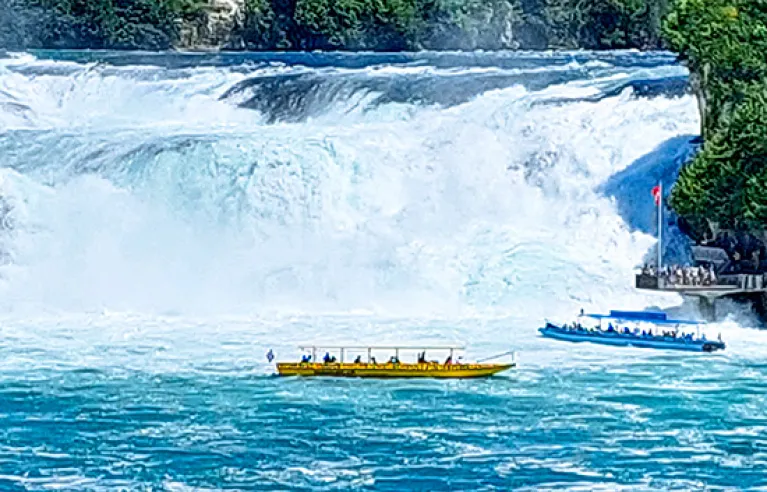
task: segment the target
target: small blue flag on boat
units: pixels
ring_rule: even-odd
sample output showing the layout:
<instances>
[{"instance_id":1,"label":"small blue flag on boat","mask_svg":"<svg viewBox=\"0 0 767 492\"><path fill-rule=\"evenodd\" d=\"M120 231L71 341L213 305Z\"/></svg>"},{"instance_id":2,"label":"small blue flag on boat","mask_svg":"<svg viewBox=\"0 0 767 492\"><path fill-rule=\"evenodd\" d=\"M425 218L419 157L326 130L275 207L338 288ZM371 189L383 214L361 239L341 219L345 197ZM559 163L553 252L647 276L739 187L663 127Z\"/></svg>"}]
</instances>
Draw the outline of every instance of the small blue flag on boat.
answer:
<instances>
[{"instance_id":1,"label":"small blue flag on boat","mask_svg":"<svg viewBox=\"0 0 767 492\"><path fill-rule=\"evenodd\" d=\"M274 357L273 351L270 349L268 353L266 355L267 359L270 363L273 361Z\"/></svg>"}]
</instances>

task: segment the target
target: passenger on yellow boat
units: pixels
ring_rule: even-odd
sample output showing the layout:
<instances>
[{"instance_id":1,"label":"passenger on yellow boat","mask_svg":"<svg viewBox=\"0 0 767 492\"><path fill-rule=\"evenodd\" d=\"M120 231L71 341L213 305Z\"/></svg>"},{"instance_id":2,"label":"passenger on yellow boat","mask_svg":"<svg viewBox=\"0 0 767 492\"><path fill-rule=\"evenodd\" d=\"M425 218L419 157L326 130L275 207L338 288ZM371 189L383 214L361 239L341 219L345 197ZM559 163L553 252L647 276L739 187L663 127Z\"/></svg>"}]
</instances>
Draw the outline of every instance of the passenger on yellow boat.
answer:
<instances>
[{"instance_id":1,"label":"passenger on yellow boat","mask_svg":"<svg viewBox=\"0 0 767 492\"><path fill-rule=\"evenodd\" d=\"M418 354L418 363L426 363L426 351L423 352Z\"/></svg>"},{"instance_id":2,"label":"passenger on yellow boat","mask_svg":"<svg viewBox=\"0 0 767 492\"><path fill-rule=\"evenodd\" d=\"M323 359L323 360L325 364L334 363L338 360L336 358L335 356L331 356L327 351Z\"/></svg>"},{"instance_id":3,"label":"passenger on yellow boat","mask_svg":"<svg viewBox=\"0 0 767 492\"><path fill-rule=\"evenodd\" d=\"M444 365L451 365L452 363L452 355L451 355L445 360Z\"/></svg>"},{"instance_id":4,"label":"passenger on yellow boat","mask_svg":"<svg viewBox=\"0 0 767 492\"><path fill-rule=\"evenodd\" d=\"M398 364L400 363L399 359L395 356L392 356L389 361L389 363L394 364Z\"/></svg>"},{"instance_id":5,"label":"passenger on yellow boat","mask_svg":"<svg viewBox=\"0 0 767 492\"><path fill-rule=\"evenodd\" d=\"M362 363L362 359L361 356L357 356L354 362L356 364L360 364Z\"/></svg>"},{"instance_id":6,"label":"passenger on yellow boat","mask_svg":"<svg viewBox=\"0 0 767 492\"><path fill-rule=\"evenodd\" d=\"M311 355L303 355L302 358L301 363L309 363L311 360Z\"/></svg>"}]
</instances>

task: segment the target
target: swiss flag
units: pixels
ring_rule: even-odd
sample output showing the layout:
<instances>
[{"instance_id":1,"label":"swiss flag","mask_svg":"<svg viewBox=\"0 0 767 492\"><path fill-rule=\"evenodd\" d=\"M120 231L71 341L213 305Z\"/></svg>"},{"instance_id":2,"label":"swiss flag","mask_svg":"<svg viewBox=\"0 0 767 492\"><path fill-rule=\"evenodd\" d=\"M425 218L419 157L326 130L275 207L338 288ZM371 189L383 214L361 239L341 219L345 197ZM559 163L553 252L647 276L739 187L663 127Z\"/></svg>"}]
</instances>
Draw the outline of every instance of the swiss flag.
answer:
<instances>
[{"instance_id":1,"label":"swiss flag","mask_svg":"<svg viewBox=\"0 0 767 492\"><path fill-rule=\"evenodd\" d=\"M661 189L660 185L656 185L656 186L652 188L652 195L654 199L656 205L660 205L661 201Z\"/></svg>"}]
</instances>

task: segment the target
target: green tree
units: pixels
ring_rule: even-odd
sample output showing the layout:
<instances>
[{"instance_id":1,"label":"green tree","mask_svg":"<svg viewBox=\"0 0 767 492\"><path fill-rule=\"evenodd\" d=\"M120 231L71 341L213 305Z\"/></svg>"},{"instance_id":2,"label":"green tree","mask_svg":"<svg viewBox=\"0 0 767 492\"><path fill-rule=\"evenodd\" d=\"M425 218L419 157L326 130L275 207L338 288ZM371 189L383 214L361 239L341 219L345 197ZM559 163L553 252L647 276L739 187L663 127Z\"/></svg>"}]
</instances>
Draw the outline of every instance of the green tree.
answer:
<instances>
[{"instance_id":1,"label":"green tree","mask_svg":"<svg viewBox=\"0 0 767 492\"><path fill-rule=\"evenodd\" d=\"M416 18L416 0L297 0L294 17L297 30L302 34L303 49L335 49L343 47L349 49L366 49L400 50L408 48L408 41L417 27Z\"/></svg>"},{"instance_id":2,"label":"green tree","mask_svg":"<svg viewBox=\"0 0 767 492\"><path fill-rule=\"evenodd\" d=\"M510 49L587 48L594 49L658 47L660 18L669 0L245 0L244 22L238 22L230 36L223 36L235 45L251 49L348 49L394 50L433 49ZM181 39L181 26L189 26L183 31L190 33L207 25L208 0L6 0L11 6L0 12L0 39L5 45L62 48L162 49L193 41L194 35ZM18 19L35 19L33 30Z\"/></svg>"},{"instance_id":3,"label":"green tree","mask_svg":"<svg viewBox=\"0 0 767 492\"><path fill-rule=\"evenodd\" d=\"M522 8L516 0L435 0L418 3L420 24L415 43L417 47L429 49L502 49L517 48L521 45L516 38L516 31L522 21Z\"/></svg>"},{"instance_id":4,"label":"green tree","mask_svg":"<svg viewBox=\"0 0 767 492\"><path fill-rule=\"evenodd\" d=\"M277 9L289 7L295 8L295 2L290 2L288 6L284 3L275 5L267 0L246 0L245 9L245 20L240 33L245 45L249 49L287 49L292 47L291 43L286 33L291 30L291 26L286 25L292 18L293 12L281 12Z\"/></svg>"},{"instance_id":5,"label":"green tree","mask_svg":"<svg viewBox=\"0 0 767 492\"><path fill-rule=\"evenodd\" d=\"M691 224L697 235L703 236L720 229L760 231L765 229L767 194L765 187L767 159L767 23L767 2L763 0L678 0L664 27L665 34L671 47L676 50L690 69L692 85L698 98L704 144L702 150L682 171L672 192L671 203L674 209Z\"/></svg>"},{"instance_id":6,"label":"green tree","mask_svg":"<svg viewBox=\"0 0 767 492\"><path fill-rule=\"evenodd\" d=\"M702 124L702 133L705 139L725 119L743 94L741 89L743 83L763 81L767 73L767 3L763 0L678 0L666 21L664 32L671 48L677 51L690 70L692 83L699 98Z\"/></svg>"},{"instance_id":7,"label":"green tree","mask_svg":"<svg viewBox=\"0 0 767 492\"><path fill-rule=\"evenodd\" d=\"M168 49L179 35L178 22L199 14L206 4L203 0L26 0L28 8L41 10L53 14L45 18L40 44L44 47L79 48L89 48Z\"/></svg>"},{"instance_id":8,"label":"green tree","mask_svg":"<svg viewBox=\"0 0 767 492\"><path fill-rule=\"evenodd\" d=\"M547 38L547 44L552 47L601 49L648 48L658 47L660 39L660 20L668 8L668 2L664 0L532 0L525 11L527 23L535 23L535 18L541 18Z\"/></svg>"}]
</instances>

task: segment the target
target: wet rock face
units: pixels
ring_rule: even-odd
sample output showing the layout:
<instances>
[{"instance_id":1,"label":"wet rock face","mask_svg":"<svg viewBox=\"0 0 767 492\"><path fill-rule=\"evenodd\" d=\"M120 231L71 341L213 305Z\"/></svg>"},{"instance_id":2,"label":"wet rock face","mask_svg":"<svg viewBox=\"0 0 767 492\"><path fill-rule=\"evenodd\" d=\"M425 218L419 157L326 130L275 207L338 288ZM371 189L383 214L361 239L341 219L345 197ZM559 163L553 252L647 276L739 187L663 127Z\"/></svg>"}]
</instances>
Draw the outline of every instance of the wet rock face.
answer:
<instances>
[{"instance_id":1,"label":"wet rock face","mask_svg":"<svg viewBox=\"0 0 767 492\"><path fill-rule=\"evenodd\" d=\"M13 226L12 214L13 208L11 205L4 197L0 196L0 234L6 233L11 231L15 228Z\"/></svg>"},{"instance_id":2,"label":"wet rock face","mask_svg":"<svg viewBox=\"0 0 767 492\"><path fill-rule=\"evenodd\" d=\"M14 228L13 212L13 208L10 202L0 194L0 266L10 264L13 259L11 252L10 242Z\"/></svg>"},{"instance_id":3,"label":"wet rock face","mask_svg":"<svg viewBox=\"0 0 767 492\"><path fill-rule=\"evenodd\" d=\"M39 46L43 28L50 20L50 15L40 8L26 4L19 0L4 0L0 5L0 58L5 57L5 49L16 50L28 46Z\"/></svg>"},{"instance_id":4,"label":"wet rock face","mask_svg":"<svg viewBox=\"0 0 767 492\"><path fill-rule=\"evenodd\" d=\"M231 48L242 48L241 41L234 33L238 32L237 28L243 24L245 15L245 0L209 0L208 4L203 13L195 19L182 24L180 38L177 47L182 48L206 49Z\"/></svg>"}]
</instances>

